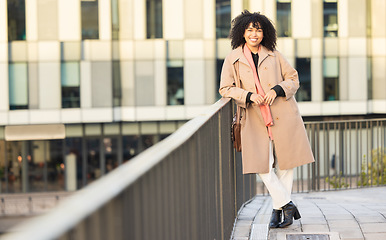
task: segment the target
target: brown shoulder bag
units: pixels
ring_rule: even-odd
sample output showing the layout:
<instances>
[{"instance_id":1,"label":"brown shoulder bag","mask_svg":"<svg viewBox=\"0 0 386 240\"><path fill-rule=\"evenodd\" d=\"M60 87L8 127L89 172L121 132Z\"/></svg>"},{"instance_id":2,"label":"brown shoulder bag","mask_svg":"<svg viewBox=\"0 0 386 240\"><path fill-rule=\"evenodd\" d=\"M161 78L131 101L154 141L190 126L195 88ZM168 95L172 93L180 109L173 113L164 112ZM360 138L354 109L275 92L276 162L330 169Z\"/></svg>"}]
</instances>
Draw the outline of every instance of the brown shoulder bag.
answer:
<instances>
[{"instance_id":1,"label":"brown shoulder bag","mask_svg":"<svg viewBox=\"0 0 386 240\"><path fill-rule=\"evenodd\" d=\"M242 149L241 144L241 131L240 116L241 108L238 106L235 114L234 115L231 127L231 135L233 143L233 147L234 147L236 151L241 152ZM239 61L235 61L237 62L234 64L236 74L236 78L235 83L236 83L236 87L240 87L239 70Z\"/></svg>"}]
</instances>

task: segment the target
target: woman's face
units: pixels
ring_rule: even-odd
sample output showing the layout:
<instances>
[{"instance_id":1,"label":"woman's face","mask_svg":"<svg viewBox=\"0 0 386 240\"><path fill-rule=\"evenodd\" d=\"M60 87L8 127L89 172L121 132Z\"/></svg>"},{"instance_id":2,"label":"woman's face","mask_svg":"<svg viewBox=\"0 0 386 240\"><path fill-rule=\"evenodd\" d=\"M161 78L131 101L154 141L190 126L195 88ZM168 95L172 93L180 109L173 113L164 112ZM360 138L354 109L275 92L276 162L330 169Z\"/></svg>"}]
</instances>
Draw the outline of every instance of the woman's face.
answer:
<instances>
[{"instance_id":1,"label":"woman's face","mask_svg":"<svg viewBox=\"0 0 386 240\"><path fill-rule=\"evenodd\" d=\"M245 31L243 36L244 36L246 43L250 50L254 52L257 52L259 45L263 39L263 31L260 27L260 24L258 28L257 28L253 26L253 22L252 24L251 22Z\"/></svg>"}]
</instances>

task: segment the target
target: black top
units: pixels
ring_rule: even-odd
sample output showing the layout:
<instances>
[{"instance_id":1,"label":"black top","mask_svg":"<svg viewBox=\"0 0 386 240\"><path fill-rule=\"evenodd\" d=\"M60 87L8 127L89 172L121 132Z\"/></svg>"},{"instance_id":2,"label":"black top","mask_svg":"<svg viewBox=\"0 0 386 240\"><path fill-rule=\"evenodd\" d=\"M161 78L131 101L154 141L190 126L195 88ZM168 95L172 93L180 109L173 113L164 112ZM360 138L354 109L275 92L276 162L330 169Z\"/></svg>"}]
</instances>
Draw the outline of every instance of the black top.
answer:
<instances>
[{"instance_id":1,"label":"black top","mask_svg":"<svg viewBox=\"0 0 386 240\"><path fill-rule=\"evenodd\" d=\"M275 91L277 95L277 97L285 97L285 93L283 89L280 85L277 85L272 88L271 89ZM259 58L258 53L255 54L251 52L255 67L256 67L256 71L258 75L258 62ZM252 101L251 102L250 98L252 94L251 92L248 92L246 99L246 103L251 103Z\"/></svg>"}]
</instances>

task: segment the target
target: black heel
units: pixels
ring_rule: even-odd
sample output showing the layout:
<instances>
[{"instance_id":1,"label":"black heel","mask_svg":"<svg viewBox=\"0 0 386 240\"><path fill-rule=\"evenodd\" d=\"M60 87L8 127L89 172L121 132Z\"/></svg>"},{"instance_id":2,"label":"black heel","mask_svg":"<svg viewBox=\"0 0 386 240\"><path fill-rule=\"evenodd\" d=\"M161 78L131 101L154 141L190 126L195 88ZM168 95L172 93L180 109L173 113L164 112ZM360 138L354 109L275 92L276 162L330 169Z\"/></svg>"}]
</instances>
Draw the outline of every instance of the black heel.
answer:
<instances>
[{"instance_id":1,"label":"black heel","mask_svg":"<svg viewBox=\"0 0 386 240\"><path fill-rule=\"evenodd\" d=\"M297 208L296 207L294 215L294 219L297 220L301 218L301 216Z\"/></svg>"},{"instance_id":2,"label":"black heel","mask_svg":"<svg viewBox=\"0 0 386 240\"><path fill-rule=\"evenodd\" d=\"M283 222L279 224L279 228L283 228L288 226L292 224L293 223L293 219L297 220L298 219L301 217L299 211L298 211L296 206L294 205L292 201L291 201L281 208L283 209L283 212L284 218Z\"/></svg>"},{"instance_id":3,"label":"black heel","mask_svg":"<svg viewBox=\"0 0 386 240\"><path fill-rule=\"evenodd\" d=\"M283 210L279 210L273 209L270 221L269 227L272 228L277 228L279 225L281 221L282 211Z\"/></svg>"}]
</instances>

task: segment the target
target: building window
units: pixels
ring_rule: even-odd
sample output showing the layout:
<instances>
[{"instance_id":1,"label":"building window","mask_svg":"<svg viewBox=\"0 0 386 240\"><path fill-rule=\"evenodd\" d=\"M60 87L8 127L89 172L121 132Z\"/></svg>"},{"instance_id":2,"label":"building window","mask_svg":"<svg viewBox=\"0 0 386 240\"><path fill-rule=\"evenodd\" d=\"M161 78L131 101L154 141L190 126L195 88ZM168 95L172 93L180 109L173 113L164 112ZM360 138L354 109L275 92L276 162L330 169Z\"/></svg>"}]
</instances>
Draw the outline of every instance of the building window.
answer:
<instances>
[{"instance_id":1,"label":"building window","mask_svg":"<svg viewBox=\"0 0 386 240\"><path fill-rule=\"evenodd\" d=\"M219 38L226 38L228 37L231 26L231 1L229 0L216 0L216 37Z\"/></svg>"},{"instance_id":2,"label":"building window","mask_svg":"<svg viewBox=\"0 0 386 240\"><path fill-rule=\"evenodd\" d=\"M146 4L147 30L147 38L150 39L157 38L161 38L163 37L162 8L162 0L146 0Z\"/></svg>"},{"instance_id":3,"label":"building window","mask_svg":"<svg viewBox=\"0 0 386 240\"><path fill-rule=\"evenodd\" d=\"M372 57L367 57L367 78L368 94L368 98L369 100L373 99L373 89L372 72L372 68L373 66L372 61Z\"/></svg>"},{"instance_id":4,"label":"building window","mask_svg":"<svg viewBox=\"0 0 386 240\"><path fill-rule=\"evenodd\" d=\"M324 100L327 101L339 100L339 60L340 59L331 57L332 58L324 58L324 63L323 61L324 69L323 73L324 81Z\"/></svg>"},{"instance_id":5,"label":"building window","mask_svg":"<svg viewBox=\"0 0 386 240\"><path fill-rule=\"evenodd\" d=\"M28 109L28 70L27 63L9 63L9 100L10 110L23 109Z\"/></svg>"},{"instance_id":6,"label":"building window","mask_svg":"<svg viewBox=\"0 0 386 240\"><path fill-rule=\"evenodd\" d=\"M27 174L23 173L27 170L23 166L23 156L27 156L27 154L23 152L23 148L22 146L23 142L19 141L7 141L5 147L6 154L5 156L5 160L7 168L6 167L7 173L7 179L5 179L7 186L3 187L8 193L19 193L24 191L22 190L26 188L22 178Z\"/></svg>"},{"instance_id":7,"label":"building window","mask_svg":"<svg viewBox=\"0 0 386 240\"><path fill-rule=\"evenodd\" d=\"M291 0L277 0L277 33L278 37L291 37Z\"/></svg>"},{"instance_id":8,"label":"building window","mask_svg":"<svg viewBox=\"0 0 386 240\"><path fill-rule=\"evenodd\" d=\"M86 180L87 184L88 184L101 177L102 176L101 163L101 156L100 158L101 150L101 142L100 144L101 139L98 137L93 137L91 138L87 138L86 141L87 154L86 173Z\"/></svg>"},{"instance_id":9,"label":"building window","mask_svg":"<svg viewBox=\"0 0 386 240\"><path fill-rule=\"evenodd\" d=\"M103 148L105 163L105 174L109 173L119 165L118 156L118 155L122 152L118 150L118 137L114 136L115 137L111 136L112 137L107 137L103 138Z\"/></svg>"},{"instance_id":10,"label":"building window","mask_svg":"<svg viewBox=\"0 0 386 240\"><path fill-rule=\"evenodd\" d=\"M125 136L122 137L123 145L123 161L126 162L137 155L140 151L139 146L140 135L138 133L137 135L133 135Z\"/></svg>"},{"instance_id":11,"label":"building window","mask_svg":"<svg viewBox=\"0 0 386 240\"><path fill-rule=\"evenodd\" d=\"M62 108L79 108L80 106L80 71L79 62L62 62L61 65L61 75L62 97Z\"/></svg>"},{"instance_id":12,"label":"building window","mask_svg":"<svg viewBox=\"0 0 386 240\"><path fill-rule=\"evenodd\" d=\"M8 9L8 41L21 40L26 40L26 33L25 12L25 0L9 0L7 1Z\"/></svg>"},{"instance_id":13,"label":"building window","mask_svg":"<svg viewBox=\"0 0 386 240\"><path fill-rule=\"evenodd\" d=\"M216 67L217 71L216 70L217 75L216 90L217 95L216 95L218 100L219 98L220 100L221 96L218 91L220 87L221 75L222 68L224 63L224 59L217 59L216 63Z\"/></svg>"},{"instance_id":14,"label":"building window","mask_svg":"<svg viewBox=\"0 0 386 240\"><path fill-rule=\"evenodd\" d=\"M99 30L98 9L98 0L82 0L81 3L81 10L82 32L82 40L89 39L99 39Z\"/></svg>"},{"instance_id":15,"label":"building window","mask_svg":"<svg viewBox=\"0 0 386 240\"><path fill-rule=\"evenodd\" d=\"M299 101L311 101L311 59L309 58L296 58L296 67L299 75L300 87L297 92L296 96L296 100Z\"/></svg>"},{"instance_id":16,"label":"building window","mask_svg":"<svg viewBox=\"0 0 386 240\"><path fill-rule=\"evenodd\" d=\"M168 98L168 105L183 105L184 103L184 93L183 72L183 61L181 60L169 60L167 64L167 83L168 88L167 92Z\"/></svg>"},{"instance_id":17,"label":"building window","mask_svg":"<svg viewBox=\"0 0 386 240\"><path fill-rule=\"evenodd\" d=\"M112 0L111 3L111 10L112 28L112 40L118 40L119 38L119 5L118 0Z\"/></svg>"},{"instance_id":18,"label":"building window","mask_svg":"<svg viewBox=\"0 0 386 240\"><path fill-rule=\"evenodd\" d=\"M45 141L27 141L27 150L28 168L24 170L28 172L28 191L31 192L54 191L64 191L64 170L65 166L63 160L63 151L62 153L63 141L61 140L47 140Z\"/></svg>"},{"instance_id":19,"label":"building window","mask_svg":"<svg viewBox=\"0 0 386 240\"><path fill-rule=\"evenodd\" d=\"M112 69L113 87L113 105L114 107L121 106L122 93L121 84L120 64L120 61L112 61Z\"/></svg>"},{"instance_id":20,"label":"building window","mask_svg":"<svg viewBox=\"0 0 386 240\"><path fill-rule=\"evenodd\" d=\"M82 144L83 138L81 137L68 137L64 140L65 142L65 157L66 173L66 177L67 185L66 190L72 191L73 190L79 189L85 185L83 179L83 148Z\"/></svg>"},{"instance_id":21,"label":"building window","mask_svg":"<svg viewBox=\"0 0 386 240\"><path fill-rule=\"evenodd\" d=\"M327 37L337 37L338 35L338 27L337 8L337 0L324 0L323 6L324 20L324 36Z\"/></svg>"}]
</instances>

